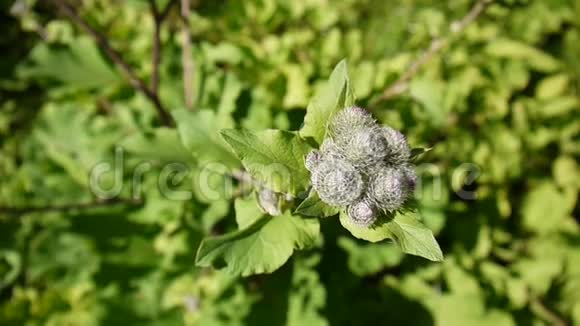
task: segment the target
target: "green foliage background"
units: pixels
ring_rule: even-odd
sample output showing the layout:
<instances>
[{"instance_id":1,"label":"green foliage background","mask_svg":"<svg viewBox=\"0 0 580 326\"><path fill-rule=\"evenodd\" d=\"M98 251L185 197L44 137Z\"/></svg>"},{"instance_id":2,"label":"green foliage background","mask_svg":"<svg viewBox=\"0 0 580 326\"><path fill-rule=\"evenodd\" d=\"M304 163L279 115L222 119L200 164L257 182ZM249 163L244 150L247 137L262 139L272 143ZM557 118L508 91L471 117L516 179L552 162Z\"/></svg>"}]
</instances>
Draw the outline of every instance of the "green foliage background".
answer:
<instances>
[{"instance_id":1,"label":"green foliage background","mask_svg":"<svg viewBox=\"0 0 580 326\"><path fill-rule=\"evenodd\" d=\"M134 91L92 39L67 20L47 1L2 1L2 56L0 70L0 325L184 324L197 325L324 325L405 323L451 325L580 324L580 235L578 223L579 157L580 0L498 0L412 79L408 93L369 108L382 123L404 131L412 145L435 148L422 157L424 180L418 202L425 222L434 232L446 257L440 264L404 254L390 242L369 243L355 239L335 218L321 219L321 237L314 249L296 252L282 268L271 274L240 278L212 268L195 267L194 257L202 238L236 229L236 212L252 213L252 207L226 190L218 199L205 197L197 188L191 201L170 201L159 193L156 176L166 162L185 162L195 177L202 163L218 160L235 169L240 163L224 146L218 131L224 128L299 130L309 101L340 60L346 57L358 105L365 106L398 78L434 37L451 35L450 24L464 16L473 1L283 0L195 1L188 22L193 36L195 114L184 111L181 53L181 24L175 8L162 29L161 99L177 119L188 122L188 130L176 130L159 127L155 110L143 95ZM83 0L74 2L82 16L106 36L144 79L150 78L153 24L146 1ZM143 181L144 204L104 205L88 209L31 211L24 209L90 202L88 171L98 162L114 162L114 146L126 148L122 198L131 196L132 169L145 160L153 164ZM476 165L480 172L474 183L465 186L464 162ZM464 188L478 192L476 200L463 200L456 192ZM213 183L224 178L214 174Z\"/></svg>"}]
</instances>

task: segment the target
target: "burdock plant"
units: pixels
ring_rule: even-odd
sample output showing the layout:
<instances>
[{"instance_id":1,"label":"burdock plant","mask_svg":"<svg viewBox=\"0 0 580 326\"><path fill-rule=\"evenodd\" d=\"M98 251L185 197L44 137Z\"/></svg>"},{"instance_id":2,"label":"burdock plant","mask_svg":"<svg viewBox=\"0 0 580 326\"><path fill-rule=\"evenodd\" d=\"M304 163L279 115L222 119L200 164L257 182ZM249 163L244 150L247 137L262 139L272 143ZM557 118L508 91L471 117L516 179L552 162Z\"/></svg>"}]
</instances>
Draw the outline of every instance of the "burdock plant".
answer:
<instances>
[{"instance_id":1,"label":"burdock plant","mask_svg":"<svg viewBox=\"0 0 580 326\"><path fill-rule=\"evenodd\" d=\"M294 251L319 246L322 231L320 221L327 218L339 223L355 237L369 242L392 241L406 253L420 256L435 261L442 261L443 255L431 231L423 223L418 209L414 209L410 203L416 183L415 167L411 160L427 150L419 148L410 149L405 136L397 130L379 125L368 111L355 105L355 98L344 60L333 71L327 84L316 93L307 108L302 127L297 131L275 130L223 129L220 134L230 149L216 146L214 159L225 162L237 170L235 175L245 175L248 184L254 188L251 194L235 199L234 205L238 230L204 239L199 247L196 259L197 266L224 267L233 274L246 275L272 272L284 264ZM211 112L182 110L176 113L178 127L186 145L194 152L207 149L205 142L197 141L197 131L191 131L191 125L220 120Z\"/></svg>"},{"instance_id":2,"label":"burdock plant","mask_svg":"<svg viewBox=\"0 0 580 326\"><path fill-rule=\"evenodd\" d=\"M319 150L312 150L306 157L306 167L311 173L311 183L321 200L328 205L345 209L349 217L354 224L364 227L372 226L380 214L391 214L401 209L412 195L416 182L416 173L413 165L410 161L411 151L406 139L402 133L389 127L381 127L368 111L359 107L350 107L336 113L329 122L327 135Z\"/></svg>"}]
</instances>

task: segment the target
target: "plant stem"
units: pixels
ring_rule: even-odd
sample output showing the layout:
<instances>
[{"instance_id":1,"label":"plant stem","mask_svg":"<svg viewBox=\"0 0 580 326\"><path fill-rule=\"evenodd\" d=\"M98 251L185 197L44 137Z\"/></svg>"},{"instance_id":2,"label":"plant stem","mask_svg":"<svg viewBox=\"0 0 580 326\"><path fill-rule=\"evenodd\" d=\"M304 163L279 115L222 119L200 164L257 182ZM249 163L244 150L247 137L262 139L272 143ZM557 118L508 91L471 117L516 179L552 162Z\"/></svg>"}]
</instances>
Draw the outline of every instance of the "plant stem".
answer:
<instances>
[{"instance_id":1,"label":"plant stem","mask_svg":"<svg viewBox=\"0 0 580 326\"><path fill-rule=\"evenodd\" d=\"M149 0L150 9L154 24L153 44L152 65L151 90L158 94L160 75L159 71L161 62L161 29L163 22L167 16L172 6L175 2L175 0L171 0L166 6L161 13L158 8L155 0Z\"/></svg>"},{"instance_id":2,"label":"plant stem","mask_svg":"<svg viewBox=\"0 0 580 326\"><path fill-rule=\"evenodd\" d=\"M427 49L420 55L418 59L411 63L407 70L395 82L376 98L370 101L370 105L373 106L379 103L397 96L407 91L409 87L409 82L420 70L420 69L445 47L449 43L451 36L447 38L434 38ZM453 36L461 34L464 30L482 14L488 6L492 4L494 0L478 0L471 9L460 21L454 22L450 25L450 29Z\"/></svg>"},{"instance_id":3,"label":"plant stem","mask_svg":"<svg viewBox=\"0 0 580 326\"><path fill-rule=\"evenodd\" d=\"M98 45L105 53L116 65L127 79L135 90L142 92L150 101L154 106L158 114L160 120L163 125L168 127L173 126L173 120L171 116L164 107L161 102L156 91L148 87L143 80L139 78L131 67L123 58L119 52L112 48L107 38L92 27L81 17L77 14L76 10L63 0L54 0L55 3L60 9L69 19L77 24L88 34L95 40Z\"/></svg>"},{"instance_id":4,"label":"plant stem","mask_svg":"<svg viewBox=\"0 0 580 326\"><path fill-rule=\"evenodd\" d=\"M545 306L538 298L530 302L530 309L538 316L543 319L550 324L560 326L565 326L569 324L560 317Z\"/></svg>"},{"instance_id":5,"label":"plant stem","mask_svg":"<svg viewBox=\"0 0 580 326\"><path fill-rule=\"evenodd\" d=\"M182 55L183 76L184 98L186 107L192 111L194 103L193 84L194 64L192 56L191 33L189 26L190 6L190 0L181 0L181 13L183 26Z\"/></svg>"}]
</instances>

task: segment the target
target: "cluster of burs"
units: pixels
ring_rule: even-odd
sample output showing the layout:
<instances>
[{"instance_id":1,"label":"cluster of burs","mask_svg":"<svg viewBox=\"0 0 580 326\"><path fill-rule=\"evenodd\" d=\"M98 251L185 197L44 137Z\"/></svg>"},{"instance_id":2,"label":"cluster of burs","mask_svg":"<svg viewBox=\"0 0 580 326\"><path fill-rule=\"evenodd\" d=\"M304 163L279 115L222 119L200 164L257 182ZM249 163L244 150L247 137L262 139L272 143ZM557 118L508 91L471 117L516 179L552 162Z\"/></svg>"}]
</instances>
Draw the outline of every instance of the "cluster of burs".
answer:
<instances>
[{"instance_id":1,"label":"cluster of burs","mask_svg":"<svg viewBox=\"0 0 580 326\"><path fill-rule=\"evenodd\" d=\"M314 150L307 155L305 161L306 167L311 173L311 183L322 201L332 206L344 208L350 218L356 225L368 227L372 225L380 214L388 214L399 210L412 195L417 179L414 166L410 161L411 151L404 135L397 130L379 125L367 110L357 107L351 107L336 113L329 123L327 136L318 150Z\"/></svg>"}]
</instances>

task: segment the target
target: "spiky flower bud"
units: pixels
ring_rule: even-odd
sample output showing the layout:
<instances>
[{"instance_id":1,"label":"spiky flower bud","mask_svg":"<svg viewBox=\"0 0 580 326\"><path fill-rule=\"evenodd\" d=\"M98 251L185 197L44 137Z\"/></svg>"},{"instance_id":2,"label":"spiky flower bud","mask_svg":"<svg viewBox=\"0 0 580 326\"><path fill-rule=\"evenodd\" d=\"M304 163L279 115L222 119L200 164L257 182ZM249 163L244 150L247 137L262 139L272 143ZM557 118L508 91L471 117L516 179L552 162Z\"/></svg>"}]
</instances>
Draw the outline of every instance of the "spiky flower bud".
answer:
<instances>
[{"instance_id":1,"label":"spiky flower bud","mask_svg":"<svg viewBox=\"0 0 580 326\"><path fill-rule=\"evenodd\" d=\"M365 109L358 107L350 107L338 112L333 116L329 126L330 134L334 137L338 136L340 137L349 138L355 132L361 129L376 126L376 122L370 113Z\"/></svg>"},{"instance_id":2,"label":"spiky flower bud","mask_svg":"<svg viewBox=\"0 0 580 326\"><path fill-rule=\"evenodd\" d=\"M321 200L329 205L346 208L347 214L354 224L365 227L370 227L383 212L391 213L400 209L412 195L416 185L417 177L414 167L409 161L411 152L405 136L392 128L379 126L367 110L357 107L351 107L334 114L328 126L328 136L323 142L319 150L312 151L305 159L305 165L311 173L311 181Z\"/></svg>"},{"instance_id":3,"label":"spiky flower bud","mask_svg":"<svg viewBox=\"0 0 580 326\"><path fill-rule=\"evenodd\" d=\"M361 175L351 163L338 158L330 156L324 156L319 163L312 171L311 179L313 187L317 192L322 201L334 206L346 206L352 203L361 196L364 189L364 184Z\"/></svg>"},{"instance_id":4,"label":"spiky flower bud","mask_svg":"<svg viewBox=\"0 0 580 326\"><path fill-rule=\"evenodd\" d=\"M313 150L305 157L305 166L309 171L313 171L319 163L321 159L321 154L319 151Z\"/></svg>"},{"instance_id":5,"label":"spiky flower bud","mask_svg":"<svg viewBox=\"0 0 580 326\"><path fill-rule=\"evenodd\" d=\"M384 159L388 152L387 143L380 128L374 127L367 127L359 130L353 133L349 139L342 139L341 149L346 159L357 167L365 167L375 165Z\"/></svg>"},{"instance_id":6,"label":"spiky flower bud","mask_svg":"<svg viewBox=\"0 0 580 326\"><path fill-rule=\"evenodd\" d=\"M347 212L348 215L355 224L360 226L367 227L371 226L376 220L377 216L377 212L375 206L368 200L362 200L348 207Z\"/></svg>"},{"instance_id":7,"label":"spiky flower bud","mask_svg":"<svg viewBox=\"0 0 580 326\"><path fill-rule=\"evenodd\" d=\"M383 127L382 129L384 137L388 145L389 150L388 157L389 162L396 164L402 164L409 161L411 151L405 136L400 132L396 130L389 127Z\"/></svg>"},{"instance_id":8,"label":"spiky flower bud","mask_svg":"<svg viewBox=\"0 0 580 326\"><path fill-rule=\"evenodd\" d=\"M323 156L326 157L331 157L339 159L345 159L342 149L336 144L332 138L326 138L321 145L320 150Z\"/></svg>"},{"instance_id":9,"label":"spiky flower bud","mask_svg":"<svg viewBox=\"0 0 580 326\"><path fill-rule=\"evenodd\" d=\"M417 174L414 165L407 163L409 164L405 164L400 167L404 174L406 178L407 184L409 185L410 189L411 192L415 190L417 182Z\"/></svg>"},{"instance_id":10,"label":"spiky flower bud","mask_svg":"<svg viewBox=\"0 0 580 326\"><path fill-rule=\"evenodd\" d=\"M369 197L376 202L378 206L390 212L392 212L400 208L410 196L413 190L408 178L402 169L389 167L379 172L369 186Z\"/></svg>"}]
</instances>

